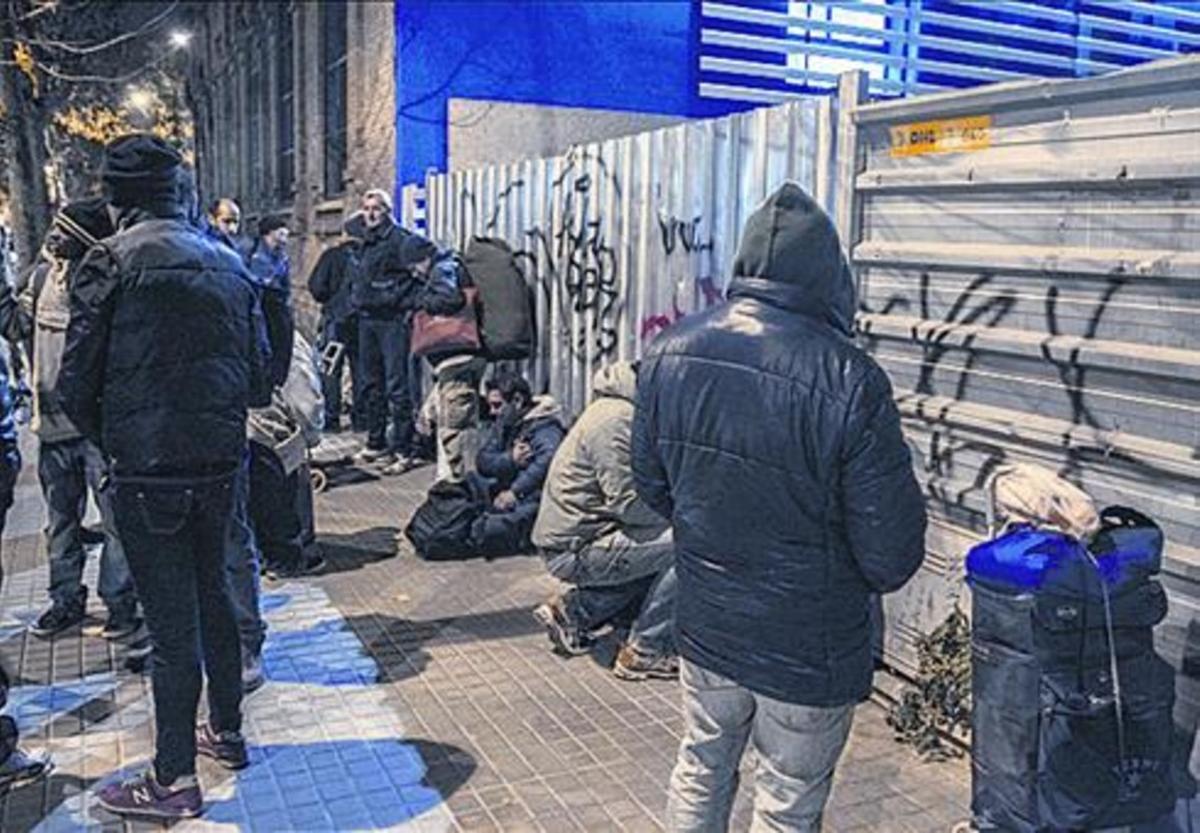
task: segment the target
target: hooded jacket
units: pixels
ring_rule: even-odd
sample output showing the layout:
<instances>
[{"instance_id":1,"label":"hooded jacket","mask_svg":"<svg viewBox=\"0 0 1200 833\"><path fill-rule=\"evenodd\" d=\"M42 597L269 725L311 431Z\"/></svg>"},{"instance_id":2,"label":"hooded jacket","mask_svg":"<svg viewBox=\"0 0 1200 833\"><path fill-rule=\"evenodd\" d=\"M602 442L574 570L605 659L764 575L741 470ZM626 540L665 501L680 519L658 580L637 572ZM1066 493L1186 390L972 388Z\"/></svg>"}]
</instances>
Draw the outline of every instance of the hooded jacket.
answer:
<instances>
[{"instance_id":1,"label":"hooded jacket","mask_svg":"<svg viewBox=\"0 0 1200 833\"><path fill-rule=\"evenodd\" d=\"M40 258L15 303L0 314L5 320L6 335L13 341L31 339L33 388L31 428L42 443L66 442L82 437L81 432L62 411L56 393L69 319L69 288L71 275L98 237L109 237L114 230L107 216L107 206L101 198L74 202L57 213L43 244ZM10 301L6 297L0 304L8 306Z\"/></svg>"},{"instance_id":2,"label":"hooded jacket","mask_svg":"<svg viewBox=\"0 0 1200 833\"><path fill-rule=\"evenodd\" d=\"M244 456L247 408L270 403L266 329L251 280L235 251L214 242L188 222L180 197L178 154L156 138L137 136L115 141L106 158L105 182L114 205L119 206L118 232L90 251L77 272L70 300L71 314L57 392L64 411L81 431L100 446L116 475L204 476L234 472Z\"/></svg>"},{"instance_id":3,"label":"hooded jacket","mask_svg":"<svg viewBox=\"0 0 1200 833\"><path fill-rule=\"evenodd\" d=\"M649 507L636 493L631 463L631 440L637 377L631 363L618 362L596 371L593 381L594 398L564 439L554 457L548 473L532 538L538 548L553 551L576 550L607 535L620 531L634 540L647 540L659 536L669 523Z\"/></svg>"},{"instance_id":4,"label":"hooded jacket","mask_svg":"<svg viewBox=\"0 0 1200 833\"><path fill-rule=\"evenodd\" d=\"M323 251L309 276L308 288L313 299L321 305L321 330L336 326L354 315L352 289L356 272L360 265L360 239L365 232L360 215L354 215L345 223L344 228L349 238Z\"/></svg>"},{"instance_id":5,"label":"hooded jacket","mask_svg":"<svg viewBox=\"0 0 1200 833\"><path fill-rule=\"evenodd\" d=\"M640 369L632 463L638 491L649 505L672 520L677 550L677 640L682 657L768 697L810 706L835 706L859 701L869 694L873 669L868 597L898 589L914 574L923 559L926 514L886 375L851 339L855 287L835 230L826 213L797 186L788 182L749 218L735 263L727 302L681 322L654 341Z\"/></svg>"},{"instance_id":6,"label":"hooded jacket","mask_svg":"<svg viewBox=\"0 0 1200 833\"><path fill-rule=\"evenodd\" d=\"M504 420L498 420L486 442L477 455L477 471L485 477L497 481L501 488L512 490L520 504L536 504L541 498L542 488L555 453L563 439L562 410L550 395L534 398L531 408L512 425L506 425ZM517 467L511 457L511 449L520 439L528 442L532 450L532 457L524 468Z\"/></svg>"}]
</instances>

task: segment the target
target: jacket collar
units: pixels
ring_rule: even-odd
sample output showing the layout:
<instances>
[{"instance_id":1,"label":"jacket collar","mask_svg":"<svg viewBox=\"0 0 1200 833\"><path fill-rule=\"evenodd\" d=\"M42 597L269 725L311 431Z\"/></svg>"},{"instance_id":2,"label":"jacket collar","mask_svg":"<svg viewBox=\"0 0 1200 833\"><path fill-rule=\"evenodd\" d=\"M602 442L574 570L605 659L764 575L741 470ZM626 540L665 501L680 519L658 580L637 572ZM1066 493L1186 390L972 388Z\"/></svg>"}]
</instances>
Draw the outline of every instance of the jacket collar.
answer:
<instances>
[{"instance_id":1,"label":"jacket collar","mask_svg":"<svg viewBox=\"0 0 1200 833\"><path fill-rule=\"evenodd\" d=\"M811 287L801 284L792 284L752 277L738 276L732 279L727 295L730 299L748 298L819 321L849 338L853 333L853 323L836 304L822 303L814 297Z\"/></svg>"}]
</instances>

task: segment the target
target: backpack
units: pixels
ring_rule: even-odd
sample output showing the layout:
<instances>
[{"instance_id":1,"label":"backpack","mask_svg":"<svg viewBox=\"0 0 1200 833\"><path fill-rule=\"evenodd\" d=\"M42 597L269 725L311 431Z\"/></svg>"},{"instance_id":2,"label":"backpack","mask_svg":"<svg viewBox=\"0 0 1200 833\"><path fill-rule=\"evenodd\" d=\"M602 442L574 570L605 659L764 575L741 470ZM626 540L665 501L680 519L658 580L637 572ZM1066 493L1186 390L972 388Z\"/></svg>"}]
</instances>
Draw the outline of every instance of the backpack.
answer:
<instances>
[{"instance_id":1,"label":"backpack","mask_svg":"<svg viewBox=\"0 0 1200 833\"><path fill-rule=\"evenodd\" d=\"M472 524L485 510L485 501L469 478L464 481L439 481L433 484L425 500L415 512L404 531L419 557L425 560L445 560L466 559L476 554L469 541Z\"/></svg>"},{"instance_id":2,"label":"backpack","mask_svg":"<svg viewBox=\"0 0 1200 833\"><path fill-rule=\"evenodd\" d=\"M510 247L502 239L474 237L462 257L463 263L479 293L480 311L479 329L484 351L492 361L528 359L533 356L536 345L536 333L533 295Z\"/></svg>"}]
</instances>

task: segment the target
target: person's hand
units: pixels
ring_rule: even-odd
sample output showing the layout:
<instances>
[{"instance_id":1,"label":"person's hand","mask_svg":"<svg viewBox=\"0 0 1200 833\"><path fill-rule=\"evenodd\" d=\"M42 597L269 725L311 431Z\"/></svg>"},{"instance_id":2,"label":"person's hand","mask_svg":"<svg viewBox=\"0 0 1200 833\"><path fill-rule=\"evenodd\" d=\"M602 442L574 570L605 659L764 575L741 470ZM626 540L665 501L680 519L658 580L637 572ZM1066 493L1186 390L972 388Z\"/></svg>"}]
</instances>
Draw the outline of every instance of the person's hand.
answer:
<instances>
[{"instance_id":1,"label":"person's hand","mask_svg":"<svg viewBox=\"0 0 1200 833\"><path fill-rule=\"evenodd\" d=\"M507 512L513 510L516 506L518 501L516 495L510 490L505 490L497 494L493 502L494 508L500 511Z\"/></svg>"},{"instance_id":2,"label":"person's hand","mask_svg":"<svg viewBox=\"0 0 1200 833\"><path fill-rule=\"evenodd\" d=\"M512 458L515 465L519 468L525 468L532 458L532 447L527 441L522 439L517 441L514 445L512 452Z\"/></svg>"}]
</instances>

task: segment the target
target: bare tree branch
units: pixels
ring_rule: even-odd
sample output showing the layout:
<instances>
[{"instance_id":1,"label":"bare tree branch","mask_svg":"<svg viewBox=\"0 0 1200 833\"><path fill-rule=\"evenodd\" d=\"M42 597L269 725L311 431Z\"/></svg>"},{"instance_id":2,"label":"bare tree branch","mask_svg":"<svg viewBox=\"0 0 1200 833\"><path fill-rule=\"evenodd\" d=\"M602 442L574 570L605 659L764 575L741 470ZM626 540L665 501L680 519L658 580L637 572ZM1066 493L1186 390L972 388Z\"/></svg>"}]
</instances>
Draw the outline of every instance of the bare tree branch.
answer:
<instances>
[{"instance_id":1,"label":"bare tree branch","mask_svg":"<svg viewBox=\"0 0 1200 833\"><path fill-rule=\"evenodd\" d=\"M121 34L102 42L85 46L54 40L30 39L27 43L46 49L56 49L75 55L88 55L108 49L130 40L138 37L159 25L179 7L179 0L175 0L165 10L135 30ZM9 42L18 42L14 40Z\"/></svg>"}]
</instances>

